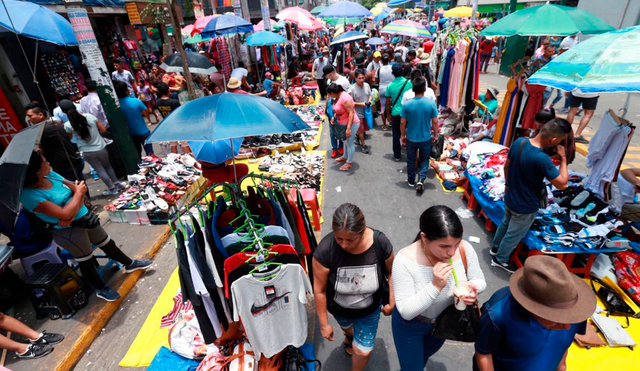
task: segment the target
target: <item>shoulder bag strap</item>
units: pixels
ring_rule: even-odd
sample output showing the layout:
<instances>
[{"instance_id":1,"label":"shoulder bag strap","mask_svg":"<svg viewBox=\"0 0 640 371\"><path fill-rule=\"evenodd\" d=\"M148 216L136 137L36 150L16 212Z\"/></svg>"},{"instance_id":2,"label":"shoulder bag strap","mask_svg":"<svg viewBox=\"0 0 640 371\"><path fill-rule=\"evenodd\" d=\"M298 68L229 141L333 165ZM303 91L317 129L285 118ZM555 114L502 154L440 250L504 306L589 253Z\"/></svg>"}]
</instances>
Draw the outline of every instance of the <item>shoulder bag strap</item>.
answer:
<instances>
[{"instance_id":1,"label":"shoulder bag strap","mask_svg":"<svg viewBox=\"0 0 640 371\"><path fill-rule=\"evenodd\" d=\"M407 79L400 90L398 94L398 95L394 101L394 102L391 106L391 110L392 110L394 106L395 106L397 102L403 94L404 90L404 89L409 81L408 79Z\"/></svg>"},{"instance_id":2,"label":"shoulder bag strap","mask_svg":"<svg viewBox=\"0 0 640 371\"><path fill-rule=\"evenodd\" d=\"M373 245L376 255L378 263L381 267L382 272L385 278L386 278L387 275L386 262L384 258L384 253L382 249L379 244L379 237L381 233L379 230L373 229L374 233L373 240Z\"/></svg>"},{"instance_id":3,"label":"shoulder bag strap","mask_svg":"<svg viewBox=\"0 0 640 371\"><path fill-rule=\"evenodd\" d=\"M468 269L466 253L464 245L464 243L461 243L459 249L460 254L463 265L465 269L465 274L468 274Z\"/></svg>"}]
</instances>

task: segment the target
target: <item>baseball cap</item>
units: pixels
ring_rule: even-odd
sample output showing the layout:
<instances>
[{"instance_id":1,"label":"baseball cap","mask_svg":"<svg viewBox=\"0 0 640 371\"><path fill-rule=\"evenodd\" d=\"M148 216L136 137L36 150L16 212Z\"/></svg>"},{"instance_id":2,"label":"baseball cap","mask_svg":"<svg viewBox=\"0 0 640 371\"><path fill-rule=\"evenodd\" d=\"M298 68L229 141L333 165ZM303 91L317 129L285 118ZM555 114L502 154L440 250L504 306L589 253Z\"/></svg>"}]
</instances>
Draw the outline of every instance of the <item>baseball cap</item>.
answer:
<instances>
[{"instance_id":1,"label":"baseball cap","mask_svg":"<svg viewBox=\"0 0 640 371\"><path fill-rule=\"evenodd\" d=\"M373 57L375 58L380 57L382 56L380 52L378 51L377 51L373 53Z\"/></svg>"}]
</instances>

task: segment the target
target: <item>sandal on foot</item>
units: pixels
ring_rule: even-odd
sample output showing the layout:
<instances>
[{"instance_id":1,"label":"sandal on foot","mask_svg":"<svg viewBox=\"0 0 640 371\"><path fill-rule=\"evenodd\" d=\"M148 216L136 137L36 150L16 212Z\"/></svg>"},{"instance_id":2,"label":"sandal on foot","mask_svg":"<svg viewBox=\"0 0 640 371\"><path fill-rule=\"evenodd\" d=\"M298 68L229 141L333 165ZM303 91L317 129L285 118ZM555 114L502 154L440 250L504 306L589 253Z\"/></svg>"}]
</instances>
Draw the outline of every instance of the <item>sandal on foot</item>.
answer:
<instances>
[{"instance_id":1,"label":"sandal on foot","mask_svg":"<svg viewBox=\"0 0 640 371\"><path fill-rule=\"evenodd\" d=\"M353 354L353 348L352 346L353 338L352 336L350 337L345 336L345 339L343 343L343 347L346 353L350 356L354 355Z\"/></svg>"},{"instance_id":2,"label":"sandal on foot","mask_svg":"<svg viewBox=\"0 0 640 371\"><path fill-rule=\"evenodd\" d=\"M347 171L351 169L352 168L352 164L348 163L346 163L340 167L339 170L342 171Z\"/></svg>"},{"instance_id":3,"label":"sandal on foot","mask_svg":"<svg viewBox=\"0 0 640 371\"><path fill-rule=\"evenodd\" d=\"M342 157L340 157L336 159L335 162L339 163L344 162L346 162L346 158Z\"/></svg>"}]
</instances>

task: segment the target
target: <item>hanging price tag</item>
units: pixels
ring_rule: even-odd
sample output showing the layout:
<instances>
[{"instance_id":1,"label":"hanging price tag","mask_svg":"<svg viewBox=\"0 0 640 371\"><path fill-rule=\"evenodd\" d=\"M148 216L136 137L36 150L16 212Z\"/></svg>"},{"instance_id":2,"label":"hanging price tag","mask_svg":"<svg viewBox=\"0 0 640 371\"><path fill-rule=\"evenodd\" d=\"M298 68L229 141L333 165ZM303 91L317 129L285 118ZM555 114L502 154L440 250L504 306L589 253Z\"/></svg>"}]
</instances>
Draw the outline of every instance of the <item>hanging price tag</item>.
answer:
<instances>
[{"instance_id":1,"label":"hanging price tag","mask_svg":"<svg viewBox=\"0 0 640 371\"><path fill-rule=\"evenodd\" d=\"M267 269L267 264L263 264L259 266L258 266L257 270L260 272L266 271Z\"/></svg>"},{"instance_id":2,"label":"hanging price tag","mask_svg":"<svg viewBox=\"0 0 640 371\"><path fill-rule=\"evenodd\" d=\"M256 262L260 263L264 262L265 258L264 255L260 254L258 255L257 255L255 259L256 261Z\"/></svg>"}]
</instances>

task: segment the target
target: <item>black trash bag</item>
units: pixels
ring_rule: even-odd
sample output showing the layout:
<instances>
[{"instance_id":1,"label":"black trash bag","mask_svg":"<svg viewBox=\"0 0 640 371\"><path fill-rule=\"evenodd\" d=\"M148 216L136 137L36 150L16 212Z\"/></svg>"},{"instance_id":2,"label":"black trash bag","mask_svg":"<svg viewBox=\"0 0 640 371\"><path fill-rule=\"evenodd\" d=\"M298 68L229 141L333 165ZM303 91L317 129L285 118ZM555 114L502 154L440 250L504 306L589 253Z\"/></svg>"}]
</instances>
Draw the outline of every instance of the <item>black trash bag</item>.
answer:
<instances>
[{"instance_id":1,"label":"black trash bag","mask_svg":"<svg viewBox=\"0 0 640 371\"><path fill-rule=\"evenodd\" d=\"M441 157L443 151L444 145L444 136L440 134L438 134L438 139L436 143L432 143L430 157L437 160Z\"/></svg>"},{"instance_id":2,"label":"black trash bag","mask_svg":"<svg viewBox=\"0 0 640 371\"><path fill-rule=\"evenodd\" d=\"M451 305L444 310L438 317L431 335L438 338L464 342L475 342L478 334L479 318L479 312L477 303L471 306L467 306L465 310L461 311L455 308L455 305Z\"/></svg>"}]
</instances>

